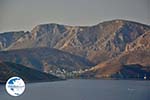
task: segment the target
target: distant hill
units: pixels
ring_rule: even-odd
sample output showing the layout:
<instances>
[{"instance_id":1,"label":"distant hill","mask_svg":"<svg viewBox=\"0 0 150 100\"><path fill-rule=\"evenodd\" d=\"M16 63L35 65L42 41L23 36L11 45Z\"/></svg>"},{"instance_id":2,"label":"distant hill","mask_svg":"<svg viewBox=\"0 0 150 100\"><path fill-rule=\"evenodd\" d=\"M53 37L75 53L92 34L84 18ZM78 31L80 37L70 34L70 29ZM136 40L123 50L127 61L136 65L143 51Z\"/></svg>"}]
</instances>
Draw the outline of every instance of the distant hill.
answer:
<instances>
[{"instance_id":1,"label":"distant hill","mask_svg":"<svg viewBox=\"0 0 150 100\"><path fill-rule=\"evenodd\" d=\"M150 36L150 26L136 22L125 20L119 19L107 21L91 26L74 26L62 25L53 23L49 24L41 24L36 26L29 32L24 32L18 33L21 35L14 36L17 38L12 39L10 35L11 42L7 44L9 39L4 35L7 33L1 33L3 36L0 35L1 40L8 40L1 42L1 47L0 60L6 60L25 65L27 65L33 68L37 68L43 71L47 71L59 68L63 68L66 70L70 71L84 69L89 69L82 76L90 76L96 78L100 78L104 76L108 76L113 77L118 75L118 73L122 73L126 70L131 70L130 68L126 69L126 66L135 68L140 69L143 74L143 67L146 74L150 73L149 72L150 60L150 46L149 42ZM12 34L16 33L11 32L6 35ZM127 71L125 75L129 74ZM139 67L133 67L137 65ZM3 45L10 44L6 46ZM135 73L139 73L139 71ZM54 50L48 50L53 49Z\"/></svg>"},{"instance_id":2,"label":"distant hill","mask_svg":"<svg viewBox=\"0 0 150 100\"><path fill-rule=\"evenodd\" d=\"M95 65L86 59L82 57L71 54L66 52L51 48L41 47L42 48L33 48L23 49L7 51L1 51L0 54L0 60L3 61L12 62L20 64L22 64L31 68L33 68L41 71L48 72L51 70L56 70L57 68L64 69L68 71L78 70L82 68L83 69Z\"/></svg>"},{"instance_id":3,"label":"distant hill","mask_svg":"<svg viewBox=\"0 0 150 100\"><path fill-rule=\"evenodd\" d=\"M22 78L25 82L43 82L50 81L54 81L63 80L59 78L50 74L47 74L43 72L32 69L19 64L12 63L8 62L0 62L0 83L6 83L7 80L11 77L17 76Z\"/></svg>"}]
</instances>

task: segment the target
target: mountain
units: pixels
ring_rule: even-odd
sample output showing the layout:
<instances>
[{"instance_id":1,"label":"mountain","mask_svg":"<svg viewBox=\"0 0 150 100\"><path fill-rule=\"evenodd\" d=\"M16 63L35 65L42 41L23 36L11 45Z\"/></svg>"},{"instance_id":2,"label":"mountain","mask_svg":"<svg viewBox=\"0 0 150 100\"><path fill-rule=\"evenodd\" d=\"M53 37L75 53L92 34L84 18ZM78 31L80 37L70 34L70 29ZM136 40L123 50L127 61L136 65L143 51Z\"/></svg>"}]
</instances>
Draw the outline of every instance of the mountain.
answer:
<instances>
[{"instance_id":1,"label":"mountain","mask_svg":"<svg viewBox=\"0 0 150 100\"><path fill-rule=\"evenodd\" d=\"M88 71L84 73L83 73L82 77L87 77L104 78L128 78L142 78L146 75L150 80L150 46L150 31L147 32L143 34L135 40L135 41L131 43L126 46L126 50L123 53L116 57L106 61L98 64L94 67L93 67Z\"/></svg>"},{"instance_id":2,"label":"mountain","mask_svg":"<svg viewBox=\"0 0 150 100\"><path fill-rule=\"evenodd\" d=\"M137 78L138 75L143 77L144 73L149 76L150 56L150 46L149 42L150 36L150 26L136 22L125 20L119 19L107 21L91 26L74 26L62 25L53 23L49 24L41 24L36 26L29 32L21 33L22 35L12 40L7 46L3 46L1 50L0 56L0 60L13 61L11 62L19 63L44 71L48 72L55 69L59 68L71 71L83 69L86 69L82 75L84 77L90 77L101 78L106 76L112 78L116 77L131 78ZM7 44L7 41L3 41L2 44ZM5 38L3 35L2 39ZM4 32L0 34L5 34ZM134 74L130 73L136 73Z\"/></svg>"},{"instance_id":3,"label":"mountain","mask_svg":"<svg viewBox=\"0 0 150 100\"><path fill-rule=\"evenodd\" d=\"M7 51L1 51L0 54L0 60L3 61L12 62L20 64L31 67L32 68L37 69L41 71L48 72L51 70L57 70L57 68L64 69L68 71L78 70L82 68L89 68L89 67L94 65L94 64L82 57L70 54L71 53L64 52L56 49L50 48L43 47L39 48L35 48L23 49Z\"/></svg>"},{"instance_id":4,"label":"mountain","mask_svg":"<svg viewBox=\"0 0 150 100\"><path fill-rule=\"evenodd\" d=\"M0 74L1 72L0 77L0 83L6 83L7 80L11 77L16 76L20 77L26 82L43 82L50 81L54 81L63 80L59 78L50 74L47 74L43 72L32 69L19 64L12 63L8 62L0 62Z\"/></svg>"},{"instance_id":5,"label":"mountain","mask_svg":"<svg viewBox=\"0 0 150 100\"><path fill-rule=\"evenodd\" d=\"M120 54L124 51L125 51L126 45L132 42L141 35L143 34L150 29L150 26L130 21L122 20L111 20L113 21L108 21L92 26L72 26L62 25L51 23L53 24L47 24L37 25L29 34L25 34L24 36L20 38L7 48L6 50L29 48L46 47L55 48L64 51L69 52L69 53L84 57L94 63L97 63L105 61Z\"/></svg>"}]
</instances>

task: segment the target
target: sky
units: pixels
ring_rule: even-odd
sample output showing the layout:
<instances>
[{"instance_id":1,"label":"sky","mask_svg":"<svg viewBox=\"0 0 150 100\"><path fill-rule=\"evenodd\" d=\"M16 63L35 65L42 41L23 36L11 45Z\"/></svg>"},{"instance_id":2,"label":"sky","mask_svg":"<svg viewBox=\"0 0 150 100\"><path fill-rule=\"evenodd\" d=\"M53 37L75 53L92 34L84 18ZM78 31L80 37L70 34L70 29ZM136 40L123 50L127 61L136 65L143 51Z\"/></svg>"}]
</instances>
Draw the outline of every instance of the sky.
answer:
<instances>
[{"instance_id":1,"label":"sky","mask_svg":"<svg viewBox=\"0 0 150 100\"><path fill-rule=\"evenodd\" d=\"M29 31L34 27L39 24L54 23L69 25L78 26L89 26L97 24L101 22L116 19L123 19L130 20L150 25L150 0L0 0L0 32L13 31L18 31L20 30Z\"/></svg>"}]
</instances>

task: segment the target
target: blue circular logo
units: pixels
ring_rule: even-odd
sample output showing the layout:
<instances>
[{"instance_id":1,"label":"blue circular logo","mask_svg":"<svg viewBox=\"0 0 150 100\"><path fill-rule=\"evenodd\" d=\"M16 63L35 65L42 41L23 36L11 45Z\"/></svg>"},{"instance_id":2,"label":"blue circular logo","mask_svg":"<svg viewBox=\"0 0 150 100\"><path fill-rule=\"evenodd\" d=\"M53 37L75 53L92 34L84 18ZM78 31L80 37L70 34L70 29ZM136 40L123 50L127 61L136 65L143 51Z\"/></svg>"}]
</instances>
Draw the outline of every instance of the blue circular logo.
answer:
<instances>
[{"instance_id":1,"label":"blue circular logo","mask_svg":"<svg viewBox=\"0 0 150 100\"><path fill-rule=\"evenodd\" d=\"M12 96L20 96L22 93L23 95L23 93L25 89L25 84L23 80L19 77L12 77L9 79L8 80L6 84L6 90L8 93L9 94Z\"/></svg>"}]
</instances>

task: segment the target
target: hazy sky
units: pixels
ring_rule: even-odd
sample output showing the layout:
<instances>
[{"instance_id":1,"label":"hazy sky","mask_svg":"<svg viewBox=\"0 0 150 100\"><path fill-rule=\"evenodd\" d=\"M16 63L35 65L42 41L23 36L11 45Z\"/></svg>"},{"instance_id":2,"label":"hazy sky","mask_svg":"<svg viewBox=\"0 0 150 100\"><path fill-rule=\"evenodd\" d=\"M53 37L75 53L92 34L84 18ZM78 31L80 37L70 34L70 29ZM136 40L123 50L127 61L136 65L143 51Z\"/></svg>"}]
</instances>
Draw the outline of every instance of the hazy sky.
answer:
<instances>
[{"instance_id":1,"label":"hazy sky","mask_svg":"<svg viewBox=\"0 0 150 100\"><path fill-rule=\"evenodd\" d=\"M36 25L46 23L55 23L71 25L93 25L101 22L106 20L119 19L126 19L143 23L148 24L150 24L150 0L0 0L0 32L8 31L23 30L29 30L29 31Z\"/></svg>"}]
</instances>

